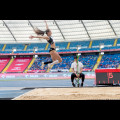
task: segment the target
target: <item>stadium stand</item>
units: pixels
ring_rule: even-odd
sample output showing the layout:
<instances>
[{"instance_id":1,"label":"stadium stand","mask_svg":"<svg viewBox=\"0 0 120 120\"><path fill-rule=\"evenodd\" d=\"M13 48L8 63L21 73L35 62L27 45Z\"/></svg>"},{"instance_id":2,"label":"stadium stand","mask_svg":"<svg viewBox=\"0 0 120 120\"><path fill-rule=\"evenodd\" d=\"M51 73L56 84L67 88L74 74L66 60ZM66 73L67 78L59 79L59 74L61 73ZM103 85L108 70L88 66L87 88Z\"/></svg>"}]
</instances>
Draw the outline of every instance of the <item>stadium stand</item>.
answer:
<instances>
[{"instance_id":1,"label":"stadium stand","mask_svg":"<svg viewBox=\"0 0 120 120\"><path fill-rule=\"evenodd\" d=\"M33 51L14 51L14 53L33 53Z\"/></svg>"},{"instance_id":2,"label":"stadium stand","mask_svg":"<svg viewBox=\"0 0 120 120\"><path fill-rule=\"evenodd\" d=\"M105 47L101 49L103 50L111 50L116 49L120 49L120 46L114 46L110 47Z\"/></svg>"},{"instance_id":3,"label":"stadium stand","mask_svg":"<svg viewBox=\"0 0 120 120\"><path fill-rule=\"evenodd\" d=\"M59 50L56 51L61 52L69 52L78 51L76 50L81 51L92 51L96 50L98 51L100 50L99 46L101 45L99 44L104 44L104 48L101 49L104 50L109 50L120 49L120 39L118 39L118 41L117 46L113 46L115 39L109 39L107 40L94 40L92 41L92 45L90 49L89 47L90 41L84 41L70 42L70 44L69 49L66 49L68 44L68 42L56 42L56 47L59 47ZM27 45L27 48L24 52L25 45L23 44L6 44L5 50L3 52L2 49L4 45L5 44L1 44L0 47L0 53L12 53L12 49L15 48L16 48L16 52L15 50L14 53L33 53L34 51L34 47L35 48L37 48L37 51L35 51L37 53L45 52L49 52L50 44L47 49L48 50L45 50L47 43L33 43L29 45ZM76 46L81 46L81 48L77 49L79 48Z\"/></svg>"},{"instance_id":4,"label":"stadium stand","mask_svg":"<svg viewBox=\"0 0 120 120\"><path fill-rule=\"evenodd\" d=\"M55 70L64 69L70 69L71 65L74 60L74 56L72 55L68 55L70 56L61 56L63 61L61 61L63 62L55 65L54 65L52 69L57 69ZM68 63L68 61L69 61L69 62Z\"/></svg>"},{"instance_id":5,"label":"stadium stand","mask_svg":"<svg viewBox=\"0 0 120 120\"><path fill-rule=\"evenodd\" d=\"M47 44L48 43L33 43L27 46L27 51L30 50L34 50L35 47L39 49L37 50L45 50L45 48Z\"/></svg>"},{"instance_id":6,"label":"stadium stand","mask_svg":"<svg viewBox=\"0 0 120 120\"><path fill-rule=\"evenodd\" d=\"M97 60L98 56L99 55L81 55L79 58L79 59L84 65L84 69L88 69L92 70ZM61 56L63 60L62 63L61 63L54 65L52 69L57 69L55 70L62 69L70 69L71 67L71 65L74 60L74 55L68 55L66 56ZM41 66L42 61L45 62L45 61L49 61L52 59L49 57L38 57L35 61L30 69L31 70L41 70L40 66ZM44 68L45 71L47 68L47 64Z\"/></svg>"},{"instance_id":7,"label":"stadium stand","mask_svg":"<svg viewBox=\"0 0 120 120\"><path fill-rule=\"evenodd\" d=\"M78 49L77 48L78 45L82 47L78 50L81 52L88 51L93 51L94 53L94 50L99 51L100 51L100 49L101 48L95 46L99 46L100 44L104 44L105 46L105 47L101 49L102 50L115 50L120 49L119 42L120 44L120 39L118 39L117 46L113 46L115 39L110 39L106 40L93 40L92 47L90 48L88 48L90 43L89 41L84 41L70 42L70 46L69 49L66 49L68 45L68 42L56 42L56 46L59 47L59 51L58 49L57 52L77 52ZM2 51L4 44L1 44L0 47L0 53L4 54L7 53L12 53L12 49L15 48L18 50L13 52L16 53L34 53L34 49L36 46L38 49L35 53L40 53L49 52L49 45L47 50L45 50L47 43L39 43L35 44L33 43L27 46L27 50L25 52L24 49L25 45L23 44L7 44L5 48L5 51ZM99 68L115 68L119 66L120 62L120 54L104 54L102 59L98 67ZM91 72L94 67L98 58L99 55L84 55L82 54L79 59L84 65L84 69L89 69ZM70 69L72 63L74 59L74 56L70 54L65 54L65 56L61 56L63 60L62 63L58 64L53 66L52 70L63 69ZM47 61L51 60L50 56L41 56L43 57L38 57L36 58L34 63L33 64L30 68L30 70L41 70L40 66L41 66L42 61ZM15 72L15 71L10 70L14 68L16 63L15 62L16 59L15 59L6 72ZM19 68L23 70L20 71L16 69L16 72L23 72L24 70L23 68ZM45 65L44 70L47 70L47 65ZM26 63L26 68L29 63L29 61L27 65Z\"/></svg>"},{"instance_id":8,"label":"stadium stand","mask_svg":"<svg viewBox=\"0 0 120 120\"><path fill-rule=\"evenodd\" d=\"M100 48L81 48L83 49L79 49L79 51L87 51L96 50L100 50Z\"/></svg>"},{"instance_id":9,"label":"stadium stand","mask_svg":"<svg viewBox=\"0 0 120 120\"><path fill-rule=\"evenodd\" d=\"M70 47L70 49L78 46L84 47L88 47L90 42L91 41L78 41L76 42L71 42Z\"/></svg>"},{"instance_id":10,"label":"stadium stand","mask_svg":"<svg viewBox=\"0 0 120 120\"><path fill-rule=\"evenodd\" d=\"M62 50L58 50L57 52L70 52L77 51L77 49L66 49Z\"/></svg>"},{"instance_id":11,"label":"stadium stand","mask_svg":"<svg viewBox=\"0 0 120 120\"><path fill-rule=\"evenodd\" d=\"M49 52L49 50L37 50L39 51L35 51L35 53L47 52Z\"/></svg>"},{"instance_id":12,"label":"stadium stand","mask_svg":"<svg viewBox=\"0 0 120 120\"><path fill-rule=\"evenodd\" d=\"M2 71L6 66L10 60L10 58L0 58L0 72L2 72Z\"/></svg>"},{"instance_id":13,"label":"stadium stand","mask_svg":"<svg viewBox=\"0 0 120 120\"><path fill-rule=\"evenodd\" d=\"M20 57L22 58L15 58L14 60L6 71L8 73L16 73L14 72L20 73L24 72L24 71L27 67L32 59L31 57L22 57L24 58Z\"/></svg>"},{"instance_id":14,"label":"stadium stand","mask_svg":"<svg viewBox=\"0 0 120 120\"><path fill-rule=\"evenodd\" d=\"M111 45L109 46L113 46L114 42L115 39L109 39L105 40L106 39L102 40L93 40L92 44L92 48L94 46L101 46L99 45L104 44L106 46Z\"/></svg>"},{"instance_id":15,"label":"stadium stand","mask_svg":"<svg viewBox=\"0 0 120 120\"><path fill-rule=\"evenodd\" d=\"M31 70L41 70L40 66L42 65L42 62L46 62L51 60L51 58L46 56L41 56L43 57L37 57L34 62L30 69ZM46 70L47 69L47 65L45 65L43 70Z\"/></svg>"},{"instance_id":16,"label":"stadium stand","mask_svg":"<svg viewBox=\"0 0 120 120\"><path fill-rule=\"evenodd\" d=\"M56 47L59 47L60 51L62 49L66 49L68 44L68 42L57 42L55 43ZM49 50L50 46L50 44L48 47Z\"/></svg>"},{"instance_id":17,"label":"stadium stand","mask_svg":"<svg viewBox=\"0 0 120 120\"><path fill-rule=\"evenodd\" d=\"M120 38L118 38L117 42L117 46L120 46Z\"/></svg>"},{"instance_id":18,"label":"stadium stand","mask_svg":"<svg viewBox=\"0 0 120 120\"><path fill-rule=\"evenodd\" d=\"M10 51L14 48L16 48L16 50L24 50L25 45L23 44L6 44L5 52L6 51L10 50Z\"/></svg>"},{"instance_id":19,"label":"stadium stand","mask_svg":"<svg viewBox=\"0 0 120 120\"><path fill-rule=\"evenodd\" d=\"M79 59L83 64L85 69L89 69L92 70L97 61L97 59L99 55L81 55L79 58Z\"/></svg>"},{"instance_id":20,"label":"stadium stand","mask_svg":"<svg viewBox=\"0 0 120 120\"><path fill-rule=\"evenodd\" d=\"M0 44L0 51L2 51L4 44Z\"/></svg>"},{"instance_id":21,"label":"stadium stand","mask_svg":"<svg viewBox=\"0 0 120 120\"><path fill-rule=\"evenodd\" d=\"M118 53L114 54L104 54L98 68L118 68L118 67L120 63L120 53L116 54Z\"/></svg>"},{"instance_id":22,"label":"stadium stand","mask_svg":"<svg viewBox=\"0 0 120 120\"><path fill-rule=\"evenodd\" d=\"M0 51L0 53L4 54L8 53L12 53L12 51Z\"/></svg>"}]
</instances>

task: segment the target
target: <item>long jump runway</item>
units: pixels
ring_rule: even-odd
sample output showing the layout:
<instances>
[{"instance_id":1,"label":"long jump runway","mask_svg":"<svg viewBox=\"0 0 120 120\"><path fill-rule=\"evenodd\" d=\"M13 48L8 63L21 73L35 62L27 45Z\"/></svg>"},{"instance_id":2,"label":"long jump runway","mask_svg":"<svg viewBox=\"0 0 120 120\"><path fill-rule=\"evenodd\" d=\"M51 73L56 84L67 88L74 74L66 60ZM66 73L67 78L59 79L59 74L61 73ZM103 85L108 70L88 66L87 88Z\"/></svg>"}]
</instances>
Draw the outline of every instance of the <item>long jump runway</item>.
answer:
<instances>
[{"instance_id":1,"label":"long jump runway","mask_svg":"<svg viewBox=\"0 0 120 120\"><path fill-rule=\"evenodd\" d=\"M94 84L94 80L92 79L86 79L83 88L73 88L70 80L14 80L0 81L0 100L114 100L120 100L120 87L96 87Z\"/></svg>"}]
</instances>

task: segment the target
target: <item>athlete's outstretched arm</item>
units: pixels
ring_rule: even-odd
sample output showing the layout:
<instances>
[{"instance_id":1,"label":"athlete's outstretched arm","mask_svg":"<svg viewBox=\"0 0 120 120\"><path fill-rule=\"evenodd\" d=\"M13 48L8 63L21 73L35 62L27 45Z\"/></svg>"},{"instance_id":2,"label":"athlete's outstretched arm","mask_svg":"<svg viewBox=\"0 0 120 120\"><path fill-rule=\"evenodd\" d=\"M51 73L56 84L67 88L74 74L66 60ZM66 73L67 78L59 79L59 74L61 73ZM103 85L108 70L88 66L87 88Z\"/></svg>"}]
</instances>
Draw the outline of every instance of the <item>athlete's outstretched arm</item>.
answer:
<instances>
[{"instance_id":1,"label":"athlete's outstretched arm","mask_svg":"<svg viewBox=\"0 0 120 120\"><path fill-rule=\"evenodd\" d=\"M35 38L39 38L49 40L49 37L47 36L43 36L37 35L39 36L32 36L28 37L31 39Z\"/></svg>"},{"instance_id":2,"label":"athlete's outstretched arm","mask_svg":"<svg viewBox=\"0 0 120 120\"><path fill-rule=\"evenodd\" d=\"M46 25L46 29L50 29L49 28L46 20L44 20L44 21Z\"/></svg>"}]
</instances>

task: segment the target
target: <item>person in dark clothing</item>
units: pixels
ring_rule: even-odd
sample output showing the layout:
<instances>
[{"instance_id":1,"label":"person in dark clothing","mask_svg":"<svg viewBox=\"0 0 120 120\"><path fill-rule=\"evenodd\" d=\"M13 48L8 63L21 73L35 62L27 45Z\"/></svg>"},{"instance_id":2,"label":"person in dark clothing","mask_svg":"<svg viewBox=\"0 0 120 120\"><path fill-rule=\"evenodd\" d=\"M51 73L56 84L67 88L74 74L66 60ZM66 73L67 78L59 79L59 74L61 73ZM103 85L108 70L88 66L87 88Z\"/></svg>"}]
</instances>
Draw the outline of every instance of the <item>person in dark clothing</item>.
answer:
<instances>
[{"instance_id":1,"label":"person in dark clothing","mask_svg":"<svg viewBox=\"0 0 120 120\"><path fill-rule=\"evenodd\" d=\"M77 69L77 56L75 56L74 59L74 61L71 66L73 74L72 72L71 76L71 80L73 87L75 87L74 80L76 78L81 78L82 82L81 83L81 87L83 87L83 84L85 79L85 75L82 73L83 69L83 64L82 63L78 61L78 72Z\"/></svg>"}]
</instances>

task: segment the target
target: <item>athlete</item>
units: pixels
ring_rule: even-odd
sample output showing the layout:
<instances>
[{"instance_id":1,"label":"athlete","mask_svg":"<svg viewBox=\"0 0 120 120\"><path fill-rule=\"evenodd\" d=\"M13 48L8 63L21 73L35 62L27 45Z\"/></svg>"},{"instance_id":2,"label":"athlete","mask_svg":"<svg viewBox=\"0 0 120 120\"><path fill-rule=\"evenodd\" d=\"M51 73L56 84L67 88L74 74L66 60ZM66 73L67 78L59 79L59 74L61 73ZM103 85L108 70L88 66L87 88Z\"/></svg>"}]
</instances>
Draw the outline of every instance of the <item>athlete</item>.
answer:
<instances>
[{"instance_id":1,"label":"athlete","mask_svg":"<svg viewBox=\"0 0 120 120\"><path fill-rule=\"evenodd\" d=\"M41 31L40 29L36 28L34 28L34 30L37 35L38 36L32 36L28 37L31 39L36 38L44 39L47 40L47 41L50 45L51 46L49 52L51 56L52 60L53 61L46 62L42 62L41 70L42 69L43 69L45 64L48 64L48 68L51 69L54 64L57 64L62 62L62 58L60 56L56 51L56 48L55 43L52 38L51 35L52 37L52 33L48 26L47 22L45 21L44 21L46 25L46 31ZM45 34L47 35L44 35Z\"/></svg>"}]
</instances>

